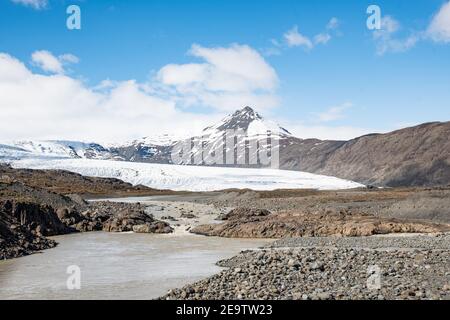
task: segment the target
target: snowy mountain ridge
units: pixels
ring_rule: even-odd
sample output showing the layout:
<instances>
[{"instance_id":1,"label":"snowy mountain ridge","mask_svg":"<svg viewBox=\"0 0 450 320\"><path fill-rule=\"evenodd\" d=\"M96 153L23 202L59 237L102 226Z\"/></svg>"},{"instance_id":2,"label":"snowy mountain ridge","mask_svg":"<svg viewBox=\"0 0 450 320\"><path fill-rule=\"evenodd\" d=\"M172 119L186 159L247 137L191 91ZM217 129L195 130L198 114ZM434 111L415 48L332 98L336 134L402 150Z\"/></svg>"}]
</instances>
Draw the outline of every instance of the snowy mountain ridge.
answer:
<instances>
[{"instance_id":1,"label":"snowy mountain ridge","mask_svg":"<svg viewBox=\"0 0 450 320\"><path fill-rule=\"evenodd\" d=\"M287 130L270 121L264 119L250 107L246 107L226 117L221 121L204 129L201 135L193 137L175 137L168 135L153 136L135 140L122 144L104 144L74 141L57 140L53 141L18 141L0 145L0 162L6 162L17 168L46 169L58 169L71 171L88 176L117 178L135 185L142 184L153 188L194 191L208 191L235 188L248 188L256 190L271 190L285 188L341 189L360 187L363 185L348 180L298 171L265 169L270 166L247 165L245 161L249 158L249 144L258 151L274 151L273 144L266 143L269 137L278 139L284 144L292 146L292 141L298 141ZM219 150L232 150L236 158L236 164L221 166L215 163L211 167L210 160L218 159L201 148L192 150L192 158L199 158L205 166L180 165L179 164L193 164L172 162L174 148L184 141L207 147L215 153ZM230 132L245 136L242 140L236 139L236 143L230 146L227 139Z\"/></svg>"},{"instance_id":2,"label":"snowy mountain ridge","mask_svg":"<svg viewBox=\"0 0 450 320\"><path fill-rule=\"evenodd\" d=\"M39 141L34 141L29 140L25 141L17 141L10 143L0 145L0 158L6 158L11 157L18 158L27 157L74 158L108 160L122 160L118 155L112 153L101 145L96 143L88 143L76 141L69 141L59 140L51 141L47 140Z\"/></svg>"},{"instance_id":3,"label":"snowy mountain ridge","mask_svg":"<svg viewBox=\"0 0 450 320\"><path fill-rule=\"evenodd\" d=\"M287 130L270 121L266 120L248 106L226 117L221 121L204 129L200 136L190 137L183 137L166 134L155 135L123 143L103 143L74 141L56 140L35 141L31 140L8 142L0 145L0 159L20 159L26 157L50 157L80 159L109 160L172 164L171 154L173 146L182 141L190 140L217 150L221 148L225 149L226 135L232 132L244 132L247 140L262 141L268 137L280 139L285 139L293 137ZM192 155L201 158L208 162L208 155L203 155L203 150L199 150ZM243 141L238 141L236 148L242 147ZM243 156L238 154L238 158Z\"/></svg>"}]
</instances>

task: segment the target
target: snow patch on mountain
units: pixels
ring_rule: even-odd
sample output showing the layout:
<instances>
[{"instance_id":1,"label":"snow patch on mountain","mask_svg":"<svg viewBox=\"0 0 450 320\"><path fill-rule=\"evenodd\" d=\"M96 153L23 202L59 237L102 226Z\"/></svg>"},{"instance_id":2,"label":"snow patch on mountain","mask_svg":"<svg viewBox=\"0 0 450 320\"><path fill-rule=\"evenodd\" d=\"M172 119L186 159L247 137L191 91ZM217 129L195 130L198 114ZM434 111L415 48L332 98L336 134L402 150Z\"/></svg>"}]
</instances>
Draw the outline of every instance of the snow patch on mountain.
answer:
<instances>
[{"instance_id":1,"label":"snow patch on mountain","mask_svg":"<svg viewBox=\"0 0 450 320\"><path fill-rule=\"evenodd\" d=\"M157 134L159 135L154 135L121 143L105 143L104 146L108 148L121 148L140 145L149 147L154 146L170 146L183 139L184 137L170 134Z\"/></svg>"},{"instance_id":2,"label":"snow patch on mountain","mask_svg":"<svg viewBox=\"0 0 450 320\"><path fill-rule=\"evenodd\" d=\"M96 143L90 143L75 141L56 140L52 141L16 141L3 144L0 145L0 157L5 158L39 157L72 158L95 159L103 159L122 160L120 156L115 155L101 145Z\"/></svg>"}]
</instances>

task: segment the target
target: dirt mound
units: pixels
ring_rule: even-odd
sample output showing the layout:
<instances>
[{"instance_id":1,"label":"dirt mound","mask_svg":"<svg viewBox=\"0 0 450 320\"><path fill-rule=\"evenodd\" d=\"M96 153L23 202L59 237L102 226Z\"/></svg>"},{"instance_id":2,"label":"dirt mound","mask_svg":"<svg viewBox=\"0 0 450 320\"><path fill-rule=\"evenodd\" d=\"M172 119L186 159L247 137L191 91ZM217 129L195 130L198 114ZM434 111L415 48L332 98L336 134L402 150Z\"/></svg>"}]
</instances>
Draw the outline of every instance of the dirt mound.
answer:
<instances>
[{"instance_id":1,"label":"dirt mound","mask_svg":"<svg viewBox=\"0 0 450 320\"><path fill-rule=\"evenodd\" d=\"M139 233L170 233L173 231L168 223L156 220L153 216L146 213L144 207L139 204L135 203L96 202L94 202L84 214L90 221L94 221L101 225L101 230L109 232L126 232L133 231Z\"/></svg>"}]
</instances>

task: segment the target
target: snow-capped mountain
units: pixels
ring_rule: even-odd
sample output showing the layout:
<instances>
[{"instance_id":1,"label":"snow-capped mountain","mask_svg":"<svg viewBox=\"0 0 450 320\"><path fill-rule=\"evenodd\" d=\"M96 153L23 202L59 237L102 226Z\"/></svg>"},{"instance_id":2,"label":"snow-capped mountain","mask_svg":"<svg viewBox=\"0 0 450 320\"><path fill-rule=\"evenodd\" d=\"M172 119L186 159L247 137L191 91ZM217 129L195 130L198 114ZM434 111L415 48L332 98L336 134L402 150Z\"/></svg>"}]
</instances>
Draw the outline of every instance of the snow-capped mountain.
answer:
<instances>
[{"instance_id":1,"label":"snow-capped mountain","mask_svg":"<svg viewBox=\"0 0 450 320\"><path fill-rule=\"evenodd\" d=\"M267 166L258 157L264 151L270 158L272 148L279 148L278 144L281 139L287 139L293 136L290 132L271 121L266 120L248 106L226 117L221 121L204 129L201 135L187 139L192 141L193 145L191 161L181 161L177 164L214 165L223 165L237 167L262 167ZM231 157L227 159L227 153ZM277 145L273 144L275 140Z\"/></svg>"},{"instance_id":2,"label":"snow-capped mountain","mask_svg":"<svg viewBox=\"0 0 450 320\"><path fill-rule=\"evenodd\" d=\"M291 136L289 131L281 127L274 122L265 119L250 107L246 105L246 107L228 116L218 123L204 129L202 135L205 136L215 137L223 134L227 130L243 130L247 132L247 136L257 138L271 134L280 137L287 137Z\"/></svg>"},{"instance_id":3,"label":"snow-capped mountain","mask_svg":"<svg viewBox=\"0 0 450 320\"><path fill-rule=\"evenodd\" d=\"M17 141L5 144L0 144L0 159L6 159L11 158L16 159L34 157L65 158L97 159L100 160L124 160L119 155L97 143L88 143L76 141L33 141Z\"/></svg>"},{"instance_id":4,"label":"snow-capped mountain","mask_svg":"<svg viewBox=\"0 0 450 320\"><path fill-rule=\"evenodd\" d=\"M221 121L204 129L201 135L193 137L182 137L165 134L151 136L120 144L116 143L106 144L56 140L52 141L17 141L0 145L0 159L18 159L30 157L48 157L81 159L110 160L166 164L173 164L172 151L176 145L187 141L197 145L197 149L193 148L189 159L196 159L195 162L179 161L175 164L220 165L215 157L215 151L222 150L224 154L231 149L235 154L233 163L229 163L224 159L223 164L240 167L244 166L261 167L262 165L256 164L250 165L249 156L249 145L258 146L253 150L255 154L261 150L266 151L271 145L266 143L268 138L283 139L293 138L289 132L275 123L264 119L250 107L246 107L226 117ZM235 132L237 140L230 146L230 141L226 141Z\"/></svg>"},{"instance_id":5,"label":"snow-capped mountain","mask_svg":"<svg viewBox=\"0 0 450 320\"><path fill-rule=\"evenodd\" d=\"M171 162L171 153L173 145L182 138L166 134L162 135L158 135L135 140L125 143L120 144L108 145L110 153L119 155L124 161L170 164Z\"/></svg>"},{"instance_id":6,"label":"snow-capped mountain","mask_svg":"<svg viewBox=\"0 0 450 320\"><path fill-rule=\"evenodd\" d=\"M64 141L21 141L0 145L0 161L9 162L13 167L39 169L61 169L79 173L88 176L117 178L136 185L141 184L160 189L199 191L207 191L231 188L249 188L257 190L269 190L285 188L343 189L363 186L351 181L308 173L268 169L266 165L248 163L252 151L257 154L261 151L271 155L274 147L271 137L281 141L280 146L296 139L285 129L270 121L264 119L250 107L246 107L226 117L221 121L204 129L198 137L175 137L168 135L152 136L120 144L105 144ZM193 147L189 152L189 159L200 159L194 163L188 161L179 163L172 161L173 153L180 145L184 145L186 141ZM212 163L212 160L218 160L217 155L221 150L225 159L231 149L234 163ZM208 166L181 166L176 164L195 164Z\"/></svg>"},{"instance_id":7,"label":"snow-capped mountain","mask_svg":"<svg viewBox=\"0 0 450 320\"><path fill-rule=\"evenodd\" d=\"M36 159L37 163L60 159L79 160L113 160L117 162L133 162L161 164L190 164L215 166L264 168L268 166L258 162L254 165L249 165L250 155L257 154L260 161L260 150L262 155L267 154L273 160L272 151L278 152L280 169L321 174L378 186L419 186L448 185L450 181L449 139L450 131L450 122L440 122L428 123L383 134L372 134L345 141L309 139L301 139L292 135L285 129L272 122L264 119L250 107L246 107L226 117L221 121L204 129L200 136L174 137L168 135L152 136L120 144L106 144L71 141L20 141L0 144L0 162L18 163L18 161ZM245 140L236 139L236 143L230 148L227 141L228 132L244 130ZM192 147L182 161L173 161L173 154L177 155L180 144L183 145L187 143ZM226 161L231 149L234 162L230 165L228 161L220 164L215 150L224 151ZM268 136L278 141L277 147L270 143ZM253 153L248 152L248 144L252 147Z\"/></svg>"}]
</instances>

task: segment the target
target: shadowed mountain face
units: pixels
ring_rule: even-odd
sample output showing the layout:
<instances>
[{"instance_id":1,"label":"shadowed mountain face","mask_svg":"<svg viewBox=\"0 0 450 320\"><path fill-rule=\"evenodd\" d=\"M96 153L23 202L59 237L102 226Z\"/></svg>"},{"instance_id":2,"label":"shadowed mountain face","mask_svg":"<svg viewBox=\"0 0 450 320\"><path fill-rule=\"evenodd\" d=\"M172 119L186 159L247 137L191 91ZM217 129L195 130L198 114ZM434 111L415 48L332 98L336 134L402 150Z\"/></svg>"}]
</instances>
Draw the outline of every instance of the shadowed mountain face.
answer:
<instances>
[{"instance_id":1,"label":"shadowed mountain face","mask_svg":"<svg viewBox=\"0 0 450 320\"><path fill-rule=\"evenodd\" d=\"M73 158L102 159L124 161L171 164L173 148L179 140L197 142L216 150L227 150L226 136L232 130L245 130L247 141L258 141L258 151L268 151L262 142L267 140L267 135L279 140L279 164L280 169L302 171L333 176L378 186L430 186L450 184L450 122L442 123L429 123L384 134L374 134L361 137L348 141L324 141L316 139L302 139L295 137L287 130L270 121L266 120L250 107L246 107L228 116L218 123L204 129L200 136L174 139L167 135L159 137L149 137L108 148L95 143L88 144L79 142L57 141L35 141L19 142L9 145L0 145L0 160L17 159L32 156L53 156ZM193 158L198 157L208 160L212 155L201 150L193 153ZM248 167L248 164L234 164L233 167ZM241 140L234 148L241 147L246 148ZM236 153L236 159L248 157L248 155L240 156Z\"/></svg>"},{"instance_id":2,"label":"shadowed mountain face","mask_svg":"<svg viewBox=\"0 0 450 320\"><path fill-rule=\"evenodd\" d=\"M300 152L305 161L296 163L291 169L310 171L317 173L337 176L368 184L387 186L419 186L446 185L450 184L450 122L444 123L429 123L384 134L377 134L360 137L344 143L340 142L323 142L322 148ZM321 156L323 158L320 164L313 161Z\"/></svg>"}]
</instances>

